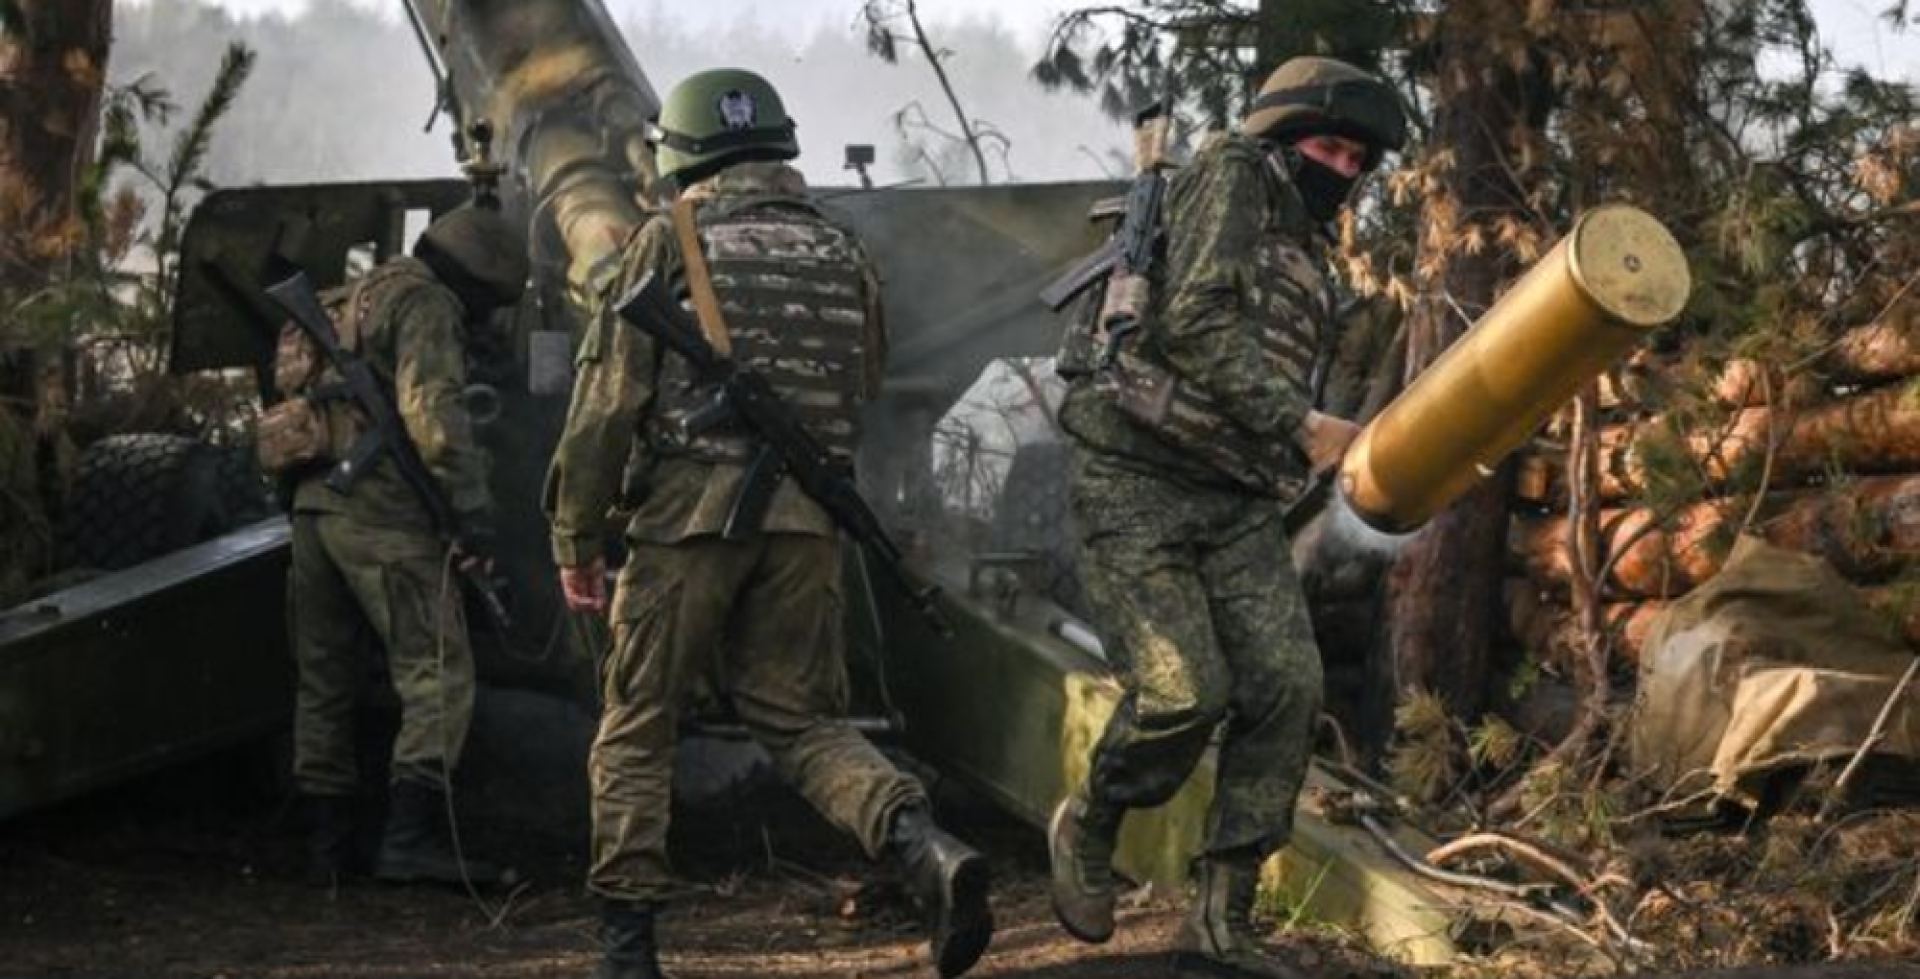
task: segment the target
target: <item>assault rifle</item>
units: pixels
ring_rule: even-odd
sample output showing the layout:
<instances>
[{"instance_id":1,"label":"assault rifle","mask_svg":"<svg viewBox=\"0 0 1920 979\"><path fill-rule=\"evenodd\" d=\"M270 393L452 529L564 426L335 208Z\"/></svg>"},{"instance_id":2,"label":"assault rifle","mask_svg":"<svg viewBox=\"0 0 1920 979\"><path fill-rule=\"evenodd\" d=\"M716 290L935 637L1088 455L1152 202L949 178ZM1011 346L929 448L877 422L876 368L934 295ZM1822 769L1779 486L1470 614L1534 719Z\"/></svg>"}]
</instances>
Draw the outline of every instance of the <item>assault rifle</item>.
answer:
<instances>
[{"instance_id":1,"label":"assault rifle","mask_svg":"<svg viewBox=\"0 0 1920 979\"><path fill-rule=\"evenodd\" d=\"M365 417L369 425L325 479L330 487L345 493L360 476L383 457L390 459L398 474L426 510L436 535L449 545L463 545L465 528L436 478L428 468L407 431L386 384L367 360L341 347L332 322L305 271L296 271L289 277L266 288L265 293L289 316L294 325L310 338L340 377L340 391ZM457 569L499 633L506 635L512 620L486 569L473 561Z\"/></svg>"},{"instance_id":2,"label":"assault rifle","mask_svg":"<svg viewBox=\"0 0 1920 979\"><path fill-rule=\"evenodd\" d=\"M759 444L731 508L721 536L733 540L749 539L756 534L779 481L790 476L850 537L879 557L882 565L941 636L952 632L937 606L938 586L919 586L905 573L902 554L858 491L850 467L834 456L808 431L764 376L717 352L657 275L650 272L618 299L615 308L621 318L686 360L699 378L720 388L714 403L687 416L682 434L689 438L727 422L737 422L753 435Z\"/></svg>"},{"instance_id":3,"label":"assault rifle","mask_svg":"<svg viewBox=\"0 0 1920 979\"><path fill-rule=\"evenodd\" d=\"M1104 245L1040 292L1040 300L1057 313L1088 288L1105 278L1107 284L1106 298L1092 330L1100 342L1099 367L1109 365L1126 335L1136 327L1148 303L1148 278L1159 241L1168 180L1165 175L1166 148L1172 123L1170 99L1161 98L1136 115L1136 174L1128 190L1119 227Z\"/></svg>"}]
</instances>

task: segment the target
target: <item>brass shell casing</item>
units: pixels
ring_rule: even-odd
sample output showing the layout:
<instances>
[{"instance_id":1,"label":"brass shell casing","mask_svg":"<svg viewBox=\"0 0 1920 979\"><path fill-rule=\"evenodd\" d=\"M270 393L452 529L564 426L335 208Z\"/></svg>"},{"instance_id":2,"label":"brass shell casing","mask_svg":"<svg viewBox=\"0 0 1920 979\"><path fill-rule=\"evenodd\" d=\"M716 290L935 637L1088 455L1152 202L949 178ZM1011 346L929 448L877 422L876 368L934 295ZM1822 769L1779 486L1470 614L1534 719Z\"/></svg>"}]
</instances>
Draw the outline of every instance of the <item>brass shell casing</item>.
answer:
<instances>
[{"instance_id":1,"label":"brass shell casing","mask_svg":"<svg viewBox=\"0 0 1920 979\"><path fill-rule=\"evenodd\" d=\"M1343 458L1338 487L1355 513L1372 528L1390 533L1411 532L1485 476L1587 381L1624 356L1653 329L1677 317L1690 294L1691 280L1683 251L1668 230L1649 214L1627 205L1605 205L1583 214L1564 238L1362 431Z\"/></svg>"}]
</instances>

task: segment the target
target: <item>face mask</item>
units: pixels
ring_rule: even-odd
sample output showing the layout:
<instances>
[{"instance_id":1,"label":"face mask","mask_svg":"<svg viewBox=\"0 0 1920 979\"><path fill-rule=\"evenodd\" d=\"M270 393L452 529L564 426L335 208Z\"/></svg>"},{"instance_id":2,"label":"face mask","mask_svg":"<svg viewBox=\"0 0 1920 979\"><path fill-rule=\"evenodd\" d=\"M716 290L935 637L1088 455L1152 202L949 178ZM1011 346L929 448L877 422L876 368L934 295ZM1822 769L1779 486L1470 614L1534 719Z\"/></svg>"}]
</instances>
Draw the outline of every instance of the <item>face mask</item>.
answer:
<instances>
[{"instance_id":1,"label":"face mask","mask_svg":"<svg viewBox=\"0 0 1920 979\"><path fill-rule=\"evenodd\" d=\"M1357 182L1357 178L1348 178L1301 154L1290 154L1294 183L1300 192L1308 212L1315 220L1324 223L1333 221L1347 202Z\"/></svg>"}]
</instances>

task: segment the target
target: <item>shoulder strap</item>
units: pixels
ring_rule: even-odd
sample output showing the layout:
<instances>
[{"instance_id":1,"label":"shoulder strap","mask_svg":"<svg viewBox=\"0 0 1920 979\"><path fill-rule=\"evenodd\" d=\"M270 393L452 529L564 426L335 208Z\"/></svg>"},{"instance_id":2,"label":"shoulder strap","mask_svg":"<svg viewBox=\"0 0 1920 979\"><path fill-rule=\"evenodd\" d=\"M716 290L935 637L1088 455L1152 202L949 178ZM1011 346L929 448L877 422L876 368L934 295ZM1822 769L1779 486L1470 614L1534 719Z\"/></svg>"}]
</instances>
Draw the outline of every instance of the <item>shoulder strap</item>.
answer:
<instances>
[{"instance_id":1,"label":"shoulder strap","mask_svg":"<svg viewBox=\"0 0 1920 979\"><path fill-rule=\"evenodd\" d=\"M701 329L710 347L721 357L732 356L730 338L695 225L693 210L695 201L683 196L673 204L671 214L680 249L687 282Z\"/></svg>"}]
</instances>

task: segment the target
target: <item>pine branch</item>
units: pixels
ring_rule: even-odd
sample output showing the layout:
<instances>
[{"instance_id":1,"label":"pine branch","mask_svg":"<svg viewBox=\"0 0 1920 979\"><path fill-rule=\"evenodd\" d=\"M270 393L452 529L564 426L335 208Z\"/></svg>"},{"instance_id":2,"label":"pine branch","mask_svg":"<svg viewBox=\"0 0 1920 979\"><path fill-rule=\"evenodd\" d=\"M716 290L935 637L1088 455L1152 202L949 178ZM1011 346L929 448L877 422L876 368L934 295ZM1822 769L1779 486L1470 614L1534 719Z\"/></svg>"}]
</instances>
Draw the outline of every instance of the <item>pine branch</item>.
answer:
<instances>
[{"instance_id":1,"label":"pine branch","mask_svg":"<svg viewBox=\"0 0 1920 979\"><path fill-rule=\"evenodd\" d=\"M176 188L187 186L201 176L215 125L231 108L255 63L256 54L242 42L232 42L224 54L212 87L206 97L197 108L188 127L176 140L168 167L169 182Z\"/></svg>"}]
</instances>

